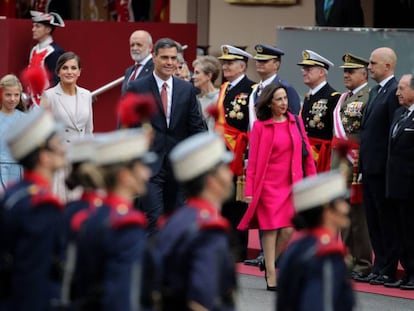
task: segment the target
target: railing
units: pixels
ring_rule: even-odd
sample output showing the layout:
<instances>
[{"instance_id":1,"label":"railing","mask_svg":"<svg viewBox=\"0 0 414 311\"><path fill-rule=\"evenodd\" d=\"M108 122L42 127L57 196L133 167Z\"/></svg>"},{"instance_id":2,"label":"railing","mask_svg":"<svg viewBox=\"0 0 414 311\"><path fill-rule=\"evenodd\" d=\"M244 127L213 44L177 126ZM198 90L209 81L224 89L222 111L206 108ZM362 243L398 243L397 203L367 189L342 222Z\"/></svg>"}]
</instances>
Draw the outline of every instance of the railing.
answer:
<instances>
[{"instance_id":1,"label":"railing","mask_svg":"<svg viewBox=\"0 0 414 311\"><path fill-rule=\"evenodd\" d=\"M122 83L123 82L125 77L123 76L119 78L110 82L95 90L91 92L92 94L92 96L97 96L118 85Z\"/></svg>"}]
</instances>

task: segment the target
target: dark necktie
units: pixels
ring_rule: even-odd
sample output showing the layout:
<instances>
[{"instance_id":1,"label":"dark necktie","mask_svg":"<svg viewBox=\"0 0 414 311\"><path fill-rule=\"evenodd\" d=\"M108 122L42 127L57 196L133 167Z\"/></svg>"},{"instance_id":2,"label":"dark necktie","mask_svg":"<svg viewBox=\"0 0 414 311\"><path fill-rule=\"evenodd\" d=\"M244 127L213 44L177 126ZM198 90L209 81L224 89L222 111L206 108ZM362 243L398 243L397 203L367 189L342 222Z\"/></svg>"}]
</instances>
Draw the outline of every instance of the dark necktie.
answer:
<instances>
[{"instance_id":1,"label":"dark necktie","mask_svg":"<svg viewBox=\"0 0 414 311\"><path fill-rule=\"evenodd\" d=\"M406 109L405 109L403 113L401 115L399 119L396 123L393 129L392 136L393 139L397 134L401 126L408 118L410 114L410 110Z\"/></svg>"},{"instance_id":2,"label":"dark necktie","mask_svg":"<svg viewBox=\"0 0 414 311\"><path fill-rule=\"evenodd\" d=\"M352 97L354 94L352 91L349 91L348 94L348 98Z\"/></svg>"},{"instance_id":3,"label":"dark necktie","mask_svg":"<svg viewBox=\"0 0 414 311\"><path fill-rule=\"evenodd\" d=\"M257 100L261 93L263 89L264 88L262 83L259 83L259 84L256 91L254 95L254 102L256 105Z\"/></svg>"},{"instance_id":4,"label":"dark necktie","mask_svg":"<svg viewBox=\"0 0 414 311\"><path fill-rule=\"evenodd\" d=\"M131 81L135 80L136 75L139 68L141 64L137 63L139 64L135 64L132 72L130 76L129 77L128 82L132 82Z\"/></svg>"},{"instance_id":5,"label":"dark necktie","mask_svg":"<svg viewBox=\"0 0 414 311\"><path fill-rule=\"evenodd\" d=\"M365 110L364 115L368 114L372 111L373 107L373 102L379 93L380 88L381 90L381 86L382 85L378 84L370 91L369 96L368 102Z\"/></svg>"},{"instance_id":6,"label":"dark necktie","mask_svg":"<svg viewBox=\"0 0 414 311\"><path fill-rule=\"evenodd\" d=\"M166 82L164 82L162 86L161 95L160 93L161 97L162 103L165 115L166 116L167 116L168 108L168 101L167 88L168 86Z\"/></svg>"},{"instance_id":7,"label":"dark necktie","mask_svg":"<svg viewBox=\"0 0 414 311\"><path fill-rule=\"evenodd\" d=\"M230 82L227 86L226 90L226 94L230 91L233 86Z\"/></svg>"}]
</instances>

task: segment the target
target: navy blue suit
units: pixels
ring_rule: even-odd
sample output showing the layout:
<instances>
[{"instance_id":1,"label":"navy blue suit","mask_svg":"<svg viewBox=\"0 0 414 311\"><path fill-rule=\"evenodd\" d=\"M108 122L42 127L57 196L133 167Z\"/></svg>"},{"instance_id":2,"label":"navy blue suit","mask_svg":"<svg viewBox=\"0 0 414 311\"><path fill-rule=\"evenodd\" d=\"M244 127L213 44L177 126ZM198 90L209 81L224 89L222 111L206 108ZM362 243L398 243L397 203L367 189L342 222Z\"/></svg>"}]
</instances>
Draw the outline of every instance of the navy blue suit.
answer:
<instances>
[{"instance_id":1,"label":"navy blue suit","mask_svg":"<svg viewBox=\"0 0 414 311\"><path fill-rule=\"evenodd\" d=\"M348 311L352 310L355 303L354 296L347 267L344 261L344 248L341 244L336 242L332 234L321 228L317 228L305 233L304 236L289 245L285 252L281 256L278 265L279 269L278 284L277 311L289 310L306 311L321 310ZM329 241L326 239L330 237Z\"/></svg>"},{"instance_id":2,"label":"navy blue suit","mask_svg":"<svg viewBox=\"0 0 414 311\"><path fill-rule=\"evenodd\" d=\"M363 200L366 211L366 215L370 238L375 257L373 269L373 273L380 274L384 274L393 278L396 272L398 260L398 241L396 228L397 216L389 201L385 198L386 174L386 166L388 146L388 140L391 124L395 110L399 107L398 100L396 96L397 82L393 76L381 89L379 93L374 100L371 100L373 91L370 92L370 98L364 110L362 119L360 136L361 140L360 145L360 168L362 172L363 180Z\"/></svg>"},{"instance_id":3,"label":"navy blue suit","mask_svg":"<svg viewBox=\"0 0 414 311\"><path fill-rule=\"evenodd\" d=\"M146 62L146 63L141 70L138 75L134 80L150 75L153 72L154 68L153 60L151 59ZM125 78L122 84L121 93L123 96L126 93L129 82L130 75L132 74L135 65L131 65L133 66L128 67L125 72Z\"/></svg>"},{"instance_id":4,"label":"navy blue suit","mask_svg":"<svg viewBox=\"0 0 414 311\"><path fill-rule=\"evenodd\" d=\"M230 249L228 232L230 228L228 221L218 214L216 208L206 201L199 198L190 198L187 205L175 212L155 236L151 250L152 261L146 261L148 265L143 268L146 273L143 283L144 299L147 303L151 300L151 293L158 290L161 294L163 310L190 310L187 303L194 302L203 306L206 310L217 311L228 311L235 310L233 295L236 288L236 278L234 262Z\"/></svg>"},{"instance_id":5,"label":"navy blue suit","mask_svg":"<svg viewBox=\"0 0 414 311\"><path fill-rule=\"evenodd\" d=\"M127 91L144 94L147 93L153 94L156 100L158 111L151 119L151 124L154 130L155 134L150 150L154 152L158 155L157 161L150 165L153 175L149 182L147 195L144 196L141 201L141 207L147 215L149 219L149 227L150 231L155 230L157 220L162 213L169 213L177 207L183 205L184 197L179 191L179 187L173 176L172 170L168 158L169 153L174 146L186 138L194 134L208 130L201 114L201 109L195 94L195 89L192 84L181 79L173 77L172 98L170 122L168 127L159 91L154 75L151 74L146 77L131 82L128 87Z\"/></svg>"},{"instance_id":6,"label":"navy blue suit","mask_svg":"<svg viewBox=\"0 0 414 311\"><path fill-rule=\"evenodd\" d=\"M398 209L398 219L399 239L401 246L400 260L405 272L407 278L414 279L414 243L413 239L414 229L414 202L412 199L412 192L414 188L414 114L411 112L407 118L403 118L402 115L406 109L402 107L395 111L394 118L390 130L386 178L386 193L388 198L392 200L392 205ZM393 130L399 120L400 121L398 129L393 136Z\"/></svg>"},{"instance_id":7,"label":"navy blue suit","mask_svg":"<svg viewBox=\"0 0 414 311\"><path fill-rule=\"evenodd\" d=\"M50 193L48 184L41 176L34 173L25 172L24 178L16 184L9 187L0 202L0 268L8 267L10 279L5 279L1 276L0 310L25 310L44 311L49 310L51 298L58 298L59 291L60 275L58 268L63 249L61 231L63 218L62 213L63 206L58 199ZM0 269L4 273L4 269Z\"/></svg>"},{"instance_id":8,"label":"navy blue suit","mask_svg":"<svg viewBox=\"0 0 414 311\"><path fill-rule=\"evenodd\" d=\"M78 237L78 254L75 277L75 307L79 310L92 310L125 311L135 310L139 302L138 296L142 261L146 242L146 219L142 212L134 210L130 203L114 195L108 195L103 205L90 215L81 226Z\"/></svg>"}]
</instances>

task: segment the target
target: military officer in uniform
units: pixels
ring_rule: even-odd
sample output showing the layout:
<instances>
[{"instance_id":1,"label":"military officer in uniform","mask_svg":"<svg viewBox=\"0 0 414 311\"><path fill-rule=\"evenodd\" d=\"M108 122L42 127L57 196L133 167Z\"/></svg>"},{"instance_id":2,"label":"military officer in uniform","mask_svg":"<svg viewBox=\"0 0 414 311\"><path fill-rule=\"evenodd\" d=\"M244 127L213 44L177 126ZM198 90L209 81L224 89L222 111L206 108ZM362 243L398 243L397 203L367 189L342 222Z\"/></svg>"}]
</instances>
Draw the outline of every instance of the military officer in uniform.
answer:
<instances>
[{"instance_id":1,"label":"military officer in uniform","mask_svg":"<svg viewBox=\"0 0 414 311\"><path fill-rule=\"evenodd\" d=\"M0 201L0 309L5 310L28 310L41 311L48 310L51 298L57 298L60 280L60 256L64 246L60 244L61 238L61 226L63 219L63 204L51 192L51 181L54 172L65 165L65 149L57 132L58 128L50 112L40 108L32 111L22 118L17 127L7 135L6 139L11 155L24 167L24 176L22 180L8 187Z\"/></svg>"},{"instance_id":2,"label":"military officer in uniform","mask_svg":"<svg viewBox=\"0 0 414 311\"><path fill-rule=\"evenodd\" d=\"M53 39L52 35L56 28L57 27L65 27L65 23L59 14L52 12L46 13L35 11L31 11L33 25L32 27L33 39L39 42L31 49L28 68L42 67L48 80L47 88L55 86L59 79L55 70L58 58L65 52ZM39 105L41 94L31 94L33 103Z\"/></svg>"},{"instance_id":3,"label":"military officer in uniform","mask_svg":"<svg viewBox=\"0 0 414 311\"><path fill-rule=\"evenodd\" d=\"M230 197L233 191L233 175L228 165L234 156L227 150L222 138L217 133L207 132L193 135L177 145L171 152L170 157L175 177L182 186L188 198L185 205L174 213L156 235L151 254L153 275L149 282L144 281L143 285L147 291L144 301L152 303L150 297L161 297L161 300L152 301L159 310L205 310L226 311L235 310L234 297L236 286L234 259L230 250L228 234L231 228L229 222L220 215L222 203Z\"/></svg>"},{"instance_id":4,"label":"military officer in uniform","mask_svg":"<svg viewBox=\"0 0 414 311\"><path fill-rule=\"evenodd\" d=\"M279 263L277 310L353 310L355 300L349 276L349 272L344 260L345 253L345 246L337 239L338 231L349 225L348 213L350 208L344 197L347 192L346 180L343 174L337 171L333 171L306 178L293 185L293 196L295 209L297 213L292 220L295 227L299 232L281 256Z\"/></svg>"},{"instance_id":5,"label":"military officer in uniform","mask_svg":"<svg viewBox=\"0 0 414 311\"><path fill-rule=\"evenodd\" d=\"M234 153L234 159L230 166L235 176L234 182L244 174L244 163L248 142L247 132L249 127L249 114L248 103L252 88L255 83L246 76L248 59L253 56L241 49L228 45L221 45L222 55L218 57L222 62L222 69L223 75L226 81L221 85L217 105L219 113L215 127L218 132L223 134L227 148ZM247 231L241 232L236 229L247 208L247 204L240 201L236 201L236 197L232 197L223 205L223 216L227 218L231 222L236 239L236 246L239 250L237 257L238 262L246 259L248 236Z\"/></svg>"},{"instance_id":6,"label":"military officer in uniform","mask_svg":"<svg viewBox=\"0 0 414 311\"><path fill-rule=\"evenodd\" d=\"M280 49L270 45L259 44L254 47L256 52L254 57L256 64L256 70L261 79L253 88L252 92L249 98L249 117L250 129L252 129L253 123L256 119L255 106L257 99L260 96L262 89L271 83L279 83L284 86L287 92L288 100L288 110L292 113L298 115L301 107L300 98L296 90L286 81L281 78L278 73L281 65L281 59L285 52Z\"/></svg>"},{"instance_id":7,"label":"military officer in uniform","mask_svg":"<svg viewBox=\"0 0 414 311\"><path fill-rule=\"evenodd\" d=\"M301 62L296 65L302 66L302 72L304 83L311 89L305 96L301 114L304 122L306 131L311 145L318 172L321 172L330 170L331 147L331 142L333 130L333 111L339 98L340 93L330 86L327 80L328 70L335 65L332 62L313 51L305 49L302 53L303 58Z\"/></svg>"},{"instance_id":8,"label":"military officer in uniform","mask_svg":"<svg viewBox=\"0 0 414 311\"><path fill-rule=\"evenodd\" d=\"M369 63L366 59L347 53L343 57L344 64L340 66L344 71L344 85L349 91L343 93L339 99L334 111L334 134L332 142L332 147L331 168L338 168L340 159L337 148L341 140L345 139L352 143L352 148L348 152L346 158L346 162L348 169L347 183L352 195L350 199L351 208L350 213L350 227L346 229L342 232L342 237L350 252L352 269L352 276L354 279L367 276L371 272L372 266L372 251L370 243L364 208L362 204L362 191L356 192L362 188L359 178L359 153L360 129L363 113L369 98L368 75L368 71L367 67ZM353 190L356 189L355 195Z\"/></svg>"},{"instance_id":9,"label":"military officer in uniform","mask_svg":"<svg viewBox=\"0 0 414 311\"><path fill-rule=\"evenodd\" d=\"M130 130L121 130L118 134L110 136L103 142L98 143L95 150L94 162L97 166L101 167L107 194L101 206L79 225L77 252L76 280L75 287L77 295L74 301L76 310L119 310L126 311L138 309L141 268L147 234L146 230L147 220L142 212L133 208L133 200L136 195L144 195L151 172L147 165L155 160L156 156L152 153L148 152L150 143L149 134L139 129Z\"/></svg>"}]
</instances>

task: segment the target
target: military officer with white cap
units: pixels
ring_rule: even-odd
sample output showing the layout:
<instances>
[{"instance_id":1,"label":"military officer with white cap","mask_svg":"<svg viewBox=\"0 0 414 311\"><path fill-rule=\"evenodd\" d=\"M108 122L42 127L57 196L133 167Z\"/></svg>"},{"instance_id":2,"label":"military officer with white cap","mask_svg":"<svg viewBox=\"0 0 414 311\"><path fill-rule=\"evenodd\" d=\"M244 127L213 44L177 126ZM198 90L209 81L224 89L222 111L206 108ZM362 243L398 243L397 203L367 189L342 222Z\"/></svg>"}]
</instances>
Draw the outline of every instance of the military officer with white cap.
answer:
<instances>
[{"instance_id":1,"label":"military officer with white cap","mask_svg":"<svg viewBox=\"0 0 414 311\"><path fill-rule=\"evenodd\" d=\"M223 75L226 81L221 85L217 105L219 113L215 128L219 132L223 135L227 148L234 153L234 159L230 166L235 176L234 182L236 185L236 179L243 175L244 160L246 156L246 151L248 143L249 113L248 103L252 88L255 83L246 76L247 64L252 55L241 49L230 45L221 45L222 55L218 57L222 62L222 69ZM240 253L237 260L242 260L246 259L248 237L247 232L238 231L236 228L247 208L247 204L243 202L238 201L233 197L223 205L223 216L229 219L234 229L234 233L236 236L236 248L240 249Z\"/></svg>"},{"instance_id":2,"label":"military officer with white cap","mask_svg":"<svg viewBox=\"0 0 414 311\"><path fill-rule=\"evenodd\" d=\"M234 156L228 151L221 137L215 133L207 132L194 135L178 144L172 151L170 157L175 177L179 181L187 195L188 199L185 206L174 213L156 235L151 253L152 263L152 278L145 283L146 292L144 301L148 304L157 303L161 310L235 310L234 295L236 288L236 282L234 262L230 250L228 233L231 227L227 220L221 216L220 212L222 203L229 198L233 191L232 173L228 165ZM151 301L151 297L160 297L161 300Z\"/></svg>"},{"instance_id":3,"label":"military officer with white cap","mask_svg":"<svg viewBox=\"0 0 414 311\"><path fill-rule=\"evenodd\" d=\"M321 172L330 170L331 147L331 142L333 130L333 111L339 98L340 93L330 86L327 80L328 70L335 65L332 62L315 52L310 50L305 50L302 52L303 60L296 65L302 66L302 72L304 83L311 89L305 96L301 114L304 122L306 131L312 148L318 172Z\"/></svg>"},{"instance_id":4,"label":"military officer with white cap","mask_svg":"<svg viewBox=\"0 0 414 311\"><path fill-rule=\"evenodd\" d=\"M345 248L337 236L339 231L349 225L348 213L350 207L344 198L347 192L346 181L343 174L337 171L333 171L306 178L293 185L293 196L295 209L297 213L292 220L295 227L299 232L297 238L293 237L292 242L281 256L279 263L277 310L353 310L355 301L347 267L344 260Z\"/></svg>"},{"instance_id":5,"label":"military officer with white cap","mask_svg":"<svg viewBox=\"0 0 414 311\"><path fill-rule=\"evenodd\" d=\"M46 75L49 80L48 84L46 88L55 86L58 81L57 75L55 71L57 60L64 52L64 51L53 39L52 35L56 27L65 28L65 23L59 14L52 12L46 13L35 11L30 11L32 18L33 25L32 27L33 39L38 42L32 49L30 53L29 63L28 68L40 67L44 69ZM31 94L33 99L36 104L40 103L40 94Z\"/></svg>"},{"instance_id":6,"label":"military officer with white cap","mask_svg":"<svg viewBox=\"0 0 414 311\"><path fill-rule=\"evenodd\" d=\"M22 180L8 187L0 201L0 265L2 269L0 285L0 310L48 310L51 298L57 298L59 279L59 258L63 245L59 244L61 236L60 226L63 219L62 214L63 206L59 199L52 194L50 189L53 173L65 165L65 150L52 115L49 111L40 108L32 111L22 118L18 126L7 135L6 139L11 155L24 167L24 176Z\"/></svg>"},{"instance_id":7,"label":"military officer with white cap","mask_svg":"<svg viewBox=\"0 0 414 311\"><path fill-rule=\"evenodd\" d=\"M78 253L75 277L75 285L76 295L74 302L76 310L119 310L126 311L138 309L141 271L147 233L146 229L147 219L143 212L134 209L133 200L136 195L143 195L146 191L151 172L148 165L156 159L156 155L149 152L150 140L150 135L144 131L139 129L122 130L115 134L109 136L95 146L94 164L101 168L105 185L106 195L101 206L92 213L78 225L79 230L77 249Z\"/></svg>"}]
</instances>

